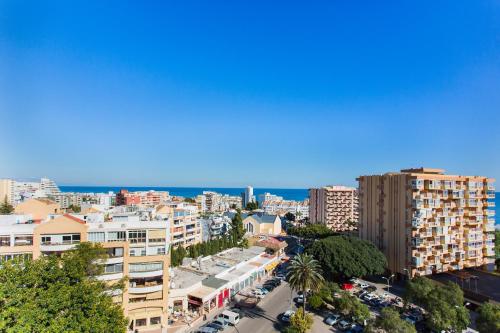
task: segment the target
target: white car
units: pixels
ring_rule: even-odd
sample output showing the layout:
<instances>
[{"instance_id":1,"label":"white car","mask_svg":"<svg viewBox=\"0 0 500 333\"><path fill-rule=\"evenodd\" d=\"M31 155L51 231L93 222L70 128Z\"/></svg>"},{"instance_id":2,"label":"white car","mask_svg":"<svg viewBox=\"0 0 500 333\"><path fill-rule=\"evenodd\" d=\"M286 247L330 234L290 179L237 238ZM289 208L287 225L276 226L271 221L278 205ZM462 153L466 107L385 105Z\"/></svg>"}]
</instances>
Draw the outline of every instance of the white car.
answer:
<instances>
[{"instance_id":1,"label":"white car","mask_svg":"<svg viewBox=\"0 0 500 333\"><path fill-rule=\"evenodd\" d=\"M304 294L303 296L302 294L298 296L296 300L297 303L299 304L303 304L304 302Z\"/></svg>"},{"instance_id":2,"label":"white car","mask_svg":"<svg viewBox=\"0 0 500 333\"><path fill-rule=\"evenodd\" d=\"M259 298L263 298L265 294L262 290L258 289L254 289L253 291L252 289L252 294L258 297Z\"/></svg>"},{"instance_id":3,"label":"white car","mask_svg":"<svg viewBox=\"0 0 500 333\"><path fill-rule=\"evenodd\" d=\"M359 285L360 288L364 289L369 287L369 285L363 282L360 282Z\"/></svg>"},{"instance_id":4,"label":"white car","mask_svg":"<svg viewBox=\"0 0 500 333\"><path fill-rule=\"evenodd\" d=\"M283 322L288 323L290 322L291 318L295 313L296 312L292 310L288 310L282 315L281 319Z\"/></svg>"}]
</instances>

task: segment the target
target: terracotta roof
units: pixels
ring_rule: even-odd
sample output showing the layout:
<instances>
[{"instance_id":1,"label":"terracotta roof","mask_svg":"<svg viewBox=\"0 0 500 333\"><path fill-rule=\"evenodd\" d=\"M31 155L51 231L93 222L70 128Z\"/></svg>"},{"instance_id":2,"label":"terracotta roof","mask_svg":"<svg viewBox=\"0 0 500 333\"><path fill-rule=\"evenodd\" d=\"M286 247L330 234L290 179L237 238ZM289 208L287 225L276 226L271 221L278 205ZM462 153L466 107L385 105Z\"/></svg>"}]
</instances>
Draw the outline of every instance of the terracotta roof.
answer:
<instances>
[{"instance_id":1,"label":"terracotta roof","mask_svg":"<svg viewBox=\"0 0 500 333\"><path fill-rule=\"evenodd\" d=\"M85 221L75 217L69 214L64 214L63 216L70 219L74 221L82 224L86 224Z\"/></svg>"}]
</instances>

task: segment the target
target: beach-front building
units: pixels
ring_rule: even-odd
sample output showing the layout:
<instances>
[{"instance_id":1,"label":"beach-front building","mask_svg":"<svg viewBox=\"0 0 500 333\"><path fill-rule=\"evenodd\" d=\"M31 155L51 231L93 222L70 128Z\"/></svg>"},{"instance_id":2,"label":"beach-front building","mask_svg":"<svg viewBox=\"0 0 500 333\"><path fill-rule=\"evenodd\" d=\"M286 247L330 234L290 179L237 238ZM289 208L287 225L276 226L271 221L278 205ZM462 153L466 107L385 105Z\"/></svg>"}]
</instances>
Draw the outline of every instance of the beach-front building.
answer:
<instances>
[{"instance_id":1,"label":"beach-front building","mask_svg":"<svg viewBox=\"0 0 500 333\"><path fill-rule=\"evenodd\" d=\"M416 168L378 175L359 176L360 204L360 217L359 232L360 238L373 242L387 257L389 269L396 273L413 276L431 274L485 265L495 262L494 239L495 224L493 208L495 204L494 179L482 176L446 175L442 169Z\"/></svg>"},{"instance_id":2,"label":"beach-front building","mask_svg":"<svg viewBox=\"0 0 500 333\"><path fill-rule=\"evenodd\" d=\"M104 274L97 278L111 284L127 276L128 286L123 290L114 290L113 295L114 301L122 306L125 314L129 319L129 329L140 331L167 327L167 303L169 279L169 230L163 221L142 221L138 219L111 221L86 216L87 221L69 214L61 215L50 215L44 220L34 220L31 214L26 215L0 215L0 262L18 257L29 260L45 255L54 254L58 255L73 248L81 242L89 241L102 244L109 256L104 264Z\"/></svg>"}]
</instances>

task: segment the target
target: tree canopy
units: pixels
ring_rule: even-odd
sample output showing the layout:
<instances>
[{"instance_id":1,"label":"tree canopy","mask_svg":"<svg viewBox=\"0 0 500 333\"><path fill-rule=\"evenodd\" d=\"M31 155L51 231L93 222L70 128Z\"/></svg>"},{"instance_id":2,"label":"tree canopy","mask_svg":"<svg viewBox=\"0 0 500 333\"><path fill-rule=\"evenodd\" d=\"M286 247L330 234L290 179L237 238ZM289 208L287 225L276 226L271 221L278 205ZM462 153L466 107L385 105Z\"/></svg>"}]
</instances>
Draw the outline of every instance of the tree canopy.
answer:
<instances>
[{"instance_id":1,"label":"tree canopy","mask_svg":"<svg viewBox=\"0 0 500 333\"><path fill-rule=\"evenodd\" d=\"M296 218L294 214L290 212L287 212L284 216L286 220L291 221L295 221Z\"/></svg>"},{"instance_id":2,"label":"tree canopy","mask_svg":"<svg viewBox=\"0 0 500 333\"><path fill-rule=\"evenodd\" d=\"M0 267L0 332L45 332L49 333L68 332L72 333L83 332L125 332L127 323L120 305L114 304L111 297L105 292L115 288L123 288L123 284L108 287L104 282L97 280L96 276L102 273L103 267L95 262L106 257L105 251L102 247L88 243L81 243L73 250L66 252L61 257L49 256L22 262L18 260L4 261Z\"/></svg>"},{"instance_id":3,"label":"tree canopy","mask_svg":"<svg viewBox=\"0 0 500 333\"><path fill-rule=\"evenodd\" d=\"M335 235L335 232L334 232L323 224L308 224L302 227L292 227L288 229L288 234L307 239L320 239L331 236Z\"/></svg>"},{"instance_id":4,"label":"tree canopy","mask_svg":"<svg viewBox=\"0 0 500 333\"><path fill-rule=\"evenodd\" d=\"M292 289L303 292L304 298L303 306L305 311L306 302L305 295L308 290L317 291L321 286L324 280L318 262L311 256L307 254L302 254L296 256L291 262L288 271L289 282Z\"/></svg>"},{"instance_id":5,"label":"tree canopy","mask_svg":"<svg viewBox=\"0 0 500 333\"><path fill-rule=\"evenodd\" d=\"M248 210L252 211L258 209L258 202L254 201L252 201L247 203L245 209Z\"/></svg>"},{"instance_id":6,"label":"tree canopy","mask_svg":"<svg viewBox=\"0 0 500 333\"><path fill-rule=\"evenodd\" d=\"M340 297L334 299L335 306L344 316L348 316L353 317L361 321L369 319L370 313L368 306L364 304L355 296L346 291L340 291Z\"/></svg>"},{"instance_id":7,"label":"tree canopy","mask_svg":"<svg viewBox=\"0 0 500 333\"><path fill-rule=\"evenodd\" d=\"M426 324L429 329L437 331L461 331L467 328L470 322L469 312L464 305L464 298L463 293L459 286L455 283L449 282L443 285L439 285L427 278L423 277L417 277L409 281L405 292L404 299L406 304L410 303L414 303L424 308L428 313Z\"/></svg>"},{"instance_id":8,"label":"tree canopy","mask_svg":"<svg viewBox=\"0 0 500 333\"><path fill-rule=\"evenodd\" d=\"M1 205L0 203L0 214L4 214L5 215L10 214L14 211L14 207L10 204L9 204L7 200L7 196L5 196L3 201Z\"/></svg>"},{"instance_id":9,"label":"tree canopy","mask_svg":"<svg viewBox=\"0 0 500 333\"><path fill-rule=\"evenodd\" d=\"M376 319L374 323L370 323L367 332L376 332L380 329L388 333L415 333L417 332L414 326L401 318L399 312L392 308L388 307L381 310L381 315Z\"/></svg>"},{"instance_id":10,"label":"tree canopy","mask_svg":"<svg viewBox=\"0 0 500 333\"><path fill-rule=\"evenodd\" d=\"M481 305L478 309L478 316L476 320L476 326L480 333L495 332L500 332L500 305L494 304L488 302Z\"/></svg>"},{"instance_id":11,"label":"tree canopy","mask_svg":"<svg viewBox=\"0 0 500 333\"><path fill-rule=\"evenodd\" d=\"M307 251L313 255L320 263L323 270L326 275L331 278L335 277L339 278L360 277L370 275L382 274L385 270L387 263L385 256L371 243L352 236L331 236L315 242L312 245Z\"/></svg>"},{"instance_id":12,"label":"tree canopy","mask_svg":"<svg viewBox=\"0 0 500 333\"><path fill-rule=\"evenodd\" d=\"M296 313L292 316L290 321L291 327L293 327L294 331L300 333L304 333L306 332L312 327L313 323L313 317L309 314L306 313L303 308L299 308Z\"/></svg>"}]
</instances>

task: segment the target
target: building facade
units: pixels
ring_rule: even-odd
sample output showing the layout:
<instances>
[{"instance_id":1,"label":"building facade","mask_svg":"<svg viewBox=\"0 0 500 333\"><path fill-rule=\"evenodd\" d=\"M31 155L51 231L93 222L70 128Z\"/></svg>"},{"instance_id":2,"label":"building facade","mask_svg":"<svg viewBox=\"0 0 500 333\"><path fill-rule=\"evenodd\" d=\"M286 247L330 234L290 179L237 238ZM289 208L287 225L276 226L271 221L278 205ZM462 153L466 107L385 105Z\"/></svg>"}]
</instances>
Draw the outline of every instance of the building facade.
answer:
<instances>
[{"instance_id":1,"label":"building facade","mask_svg":"<svg viewBox=\"0 0 500 333\"><path fill-rule=\"evenodd\" d=\"M406 275L417 276L481 266L494 262L494 209L494 180L489 177L446 175L442 169L419 168L403 170L398 173L389 173L382 175L359 176L360 202L360 213L359 234L360 238L373 242L387 257L389 269L393 272Z\"/></svg>"},{"instance_id":2,"label":"building facade","mask_svg":"<svg viewBox=\"0 0 500 333\"><path fill-rule=\"evenodd\" d=\"M125 205L127 206L138 205L151 206L155 206L170 200L169 192L161 191L148 191L130 192L125 189L121 189L116 195L115 202L117 206Z\"/></svg>"},{"instance_id":3,"label":"building facade","mask_svg":"<svg viewBox=\"0 0 500 333\"><path fill-rule=\"evenodd\" d=\"M359 217L358 208L358 194L357 189L351 187L341 186L328 186L320 188L313 188L309 190L309 218L311 223L321 223L335 231L355 230Z\"/></svg>"}]
</instances>

